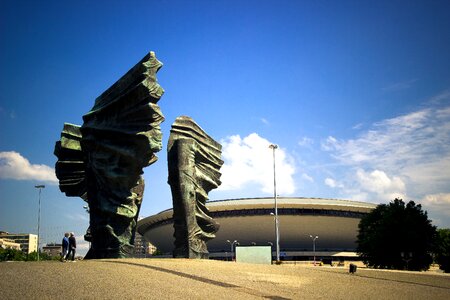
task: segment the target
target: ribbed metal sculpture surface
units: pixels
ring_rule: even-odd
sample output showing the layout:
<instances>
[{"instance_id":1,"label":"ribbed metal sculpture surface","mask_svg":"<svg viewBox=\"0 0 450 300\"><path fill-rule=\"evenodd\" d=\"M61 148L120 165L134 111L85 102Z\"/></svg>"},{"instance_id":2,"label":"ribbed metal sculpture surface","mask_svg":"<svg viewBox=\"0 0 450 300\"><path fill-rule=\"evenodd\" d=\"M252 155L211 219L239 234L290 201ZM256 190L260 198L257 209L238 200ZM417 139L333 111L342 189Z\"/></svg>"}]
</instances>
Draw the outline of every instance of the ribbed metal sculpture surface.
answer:
<instances>
[{"instance_id":1,"label":"ribbed metal sculpture surface","mask_svg":"<svg viewBox=\"0 0 450 300\"><path fill-rule=\"evenodd\" d=\"M173 253L173 257L198 258L208 258L207 241L213 239L220 225L211 218L205 204L208 199L208 193L221 184L220 179L221 174L219 171L223 163L221 159L221 145L213 139L189 117L181 116L176 119L172 127L168 145L168 155L169 183L171 187L173 201L175 249Z\"/></svg>"},{"instance_id":2,"label":"ribbed metal sculpture surface","mask_svg":"<svg viewBox=\"0 0 450 300\"><path fill-rule=\"evenodd\" d=\"M132 253L137 219L144 192L143 168L157 161L155 153L161 150L162 146L160 125L164 118L157 103L164 91L156 81L156 74L163 64L156 59L155 53L151 52L95 100L95 104L91 111L83 116L84 123L80 129L77 125L65 124L61 137L61 141L56 143L55 154L58 158L56 173L60 181L60 189L68 196L80 196L88 201L90 214L90 227L85 237L91 241L91 247L85 258L114 258L127 257Z\"/></svg>"},{"instance_id":3,"label":"ribbed metal sculpture surface","mask_svg":"<svg viewBox=\"0 0 450 300\"><path fill-rule=\"evenodd\" d=\"M55 171L59 182L60 190L68 196L76 197L80 197L86 201L87 200L86 171L86 165L80 143L81 137L80 126L72 124L65 123L61 135L61 140L56 142L54 154L59 158L55 166Z\"/></svg>"}]
</instances>

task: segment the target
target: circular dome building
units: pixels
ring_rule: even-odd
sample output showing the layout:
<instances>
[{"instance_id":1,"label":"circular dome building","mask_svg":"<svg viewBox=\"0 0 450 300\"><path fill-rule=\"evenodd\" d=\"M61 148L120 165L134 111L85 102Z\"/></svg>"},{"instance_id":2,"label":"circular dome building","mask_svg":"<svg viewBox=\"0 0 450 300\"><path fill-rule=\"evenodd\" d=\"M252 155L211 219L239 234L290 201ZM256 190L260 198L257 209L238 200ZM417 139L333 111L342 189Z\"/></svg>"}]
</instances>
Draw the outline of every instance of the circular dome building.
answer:
<instances>
[{"instance_id":1,"label":"circular dome building","mask_svg":"<svg viewBox=\"0 0 450 300\"><path fill-rule=\"evenodd\" d=\"M375 208L375 204L354 201L314 198L299 198L281 197L277 199L280 239L280 248L281 256L285 259L298 259L312 256L313 243L310 235L318 237L315 243L316 255L320 257L328 257L332 256L349 257L355 256L357 231L360 218ZM238 241L241 246L252 245L267 245L276 241L274 215L274 198L247 198L213 201L206 202L211 215L220 225L220 229L216 234L216 238L207 243L210 257L225 257L230 250L230 241ZM140 220L137 226L137 231L162 252L170 255L173 249L173 212L171 208L157 214Z\"/></svg>"}]
</instances>

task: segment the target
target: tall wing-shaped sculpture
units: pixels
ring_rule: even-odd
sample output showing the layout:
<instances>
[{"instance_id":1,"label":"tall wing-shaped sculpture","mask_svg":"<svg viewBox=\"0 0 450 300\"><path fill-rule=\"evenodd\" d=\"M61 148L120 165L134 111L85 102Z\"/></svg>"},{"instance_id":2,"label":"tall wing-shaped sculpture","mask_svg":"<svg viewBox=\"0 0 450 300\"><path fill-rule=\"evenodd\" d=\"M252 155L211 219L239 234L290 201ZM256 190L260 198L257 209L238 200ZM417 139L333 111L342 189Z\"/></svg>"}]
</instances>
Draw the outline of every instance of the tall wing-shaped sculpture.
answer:
<instances>
[{"instance_id":1,"label":"tall wing-shaped sculpture","mask_svg":"<svg viewBox=\"0 0 450 300\"><path fill-rule=\"evenodd\" d=\"M164 91L156 80L156 74L163 64L156 59L155 53L151 52L114 84L96 99L94 106L90 112L83 116L84 124L80 127L79 143L85 167L84 181L90 214L90 225L91 247L85 258L111 258L126 257L132 253L137 219L144 191L143 168L153 163L157 160L155 153L162 149L162 137L160 125L164 118L157 103ZM69 196L67 185L64 177L58 176L60 180L60 188ZM64 158L57 155L59 159L57 165ZM59 174L65 173L60 169Z\"/></svg>"},{"instance_id":2,"label":"tall wing-shaped sculpture","mask_svg":"<svg viewBox=\"0 0 450 300\"><path fill-rule=\"evenodd\" d=\"M221 145L213 139L189 117L181 116L176 119L172 127L168 145L168 161L169 177L168 181L171 187L173 201L175 249L173 253L173 257L198 258L208 258L208 252L206 242L214 237L219 228L219 224L212 219L205 204L208 199L208 193L221 184L220 179L221 174L219 171L223 163L221 159Z\"/></svg>"}]
</instances>

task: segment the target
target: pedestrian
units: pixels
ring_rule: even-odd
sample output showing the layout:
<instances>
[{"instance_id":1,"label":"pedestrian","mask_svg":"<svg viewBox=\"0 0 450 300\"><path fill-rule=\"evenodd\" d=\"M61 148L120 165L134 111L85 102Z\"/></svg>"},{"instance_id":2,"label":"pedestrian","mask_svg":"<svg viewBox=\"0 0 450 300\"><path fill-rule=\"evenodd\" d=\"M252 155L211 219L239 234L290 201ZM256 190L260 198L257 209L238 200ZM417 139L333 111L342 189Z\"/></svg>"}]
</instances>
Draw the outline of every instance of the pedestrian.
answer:
<instances>
[{"instance_id":1,"label":"pedestrian","mask_svg":"<svg viewBox=\"0 0 450 300\"><path fill-rule=\"evenodd\" d=\"M65 261L65 258L68 252L69 248L69 233L65 233L63 238L62 241L62 245L61 258L61 262Z\"/></svg>"},{"instance_id":2,"label":"pedestrian","mask_svg":"<svg viewBox=\"0 0 450 300\"><path fill-rule=\"evenodd\" d=\"M76 241L74 232L72 232L70 233L69 242L69 248L68 252L66 256L66 260L69 259L70 255L72 255L71 260L74 261L76 249Z\"/></svg>"}]
</instances>

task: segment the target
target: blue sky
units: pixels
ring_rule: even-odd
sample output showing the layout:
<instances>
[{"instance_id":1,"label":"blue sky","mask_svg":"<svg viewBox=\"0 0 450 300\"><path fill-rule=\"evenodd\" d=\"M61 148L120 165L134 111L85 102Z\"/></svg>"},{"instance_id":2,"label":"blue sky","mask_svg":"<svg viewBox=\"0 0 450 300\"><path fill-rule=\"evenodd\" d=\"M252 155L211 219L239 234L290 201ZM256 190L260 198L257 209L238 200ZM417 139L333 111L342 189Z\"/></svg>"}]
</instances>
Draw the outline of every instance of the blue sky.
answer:
<instances>
[{"instance_id":1,"label":"blue sky","mask_svg":"<svg viewBox=\"0 0 450 300\"><path fill-rule=\"evenodd\" d=\"M167 120L162 125L164 147L157 163L145 169L146 188L140 216L147 216L171 207L171 195L167 180L166 148L170 127L177 116L189 115L223 146L223 186L210 193L211 200L245 197L272 196L272 154L268 144L277 143L277 183L280 196L324 197L385 203L397 197L421 203L436 226L450 228L450 2L444 1L261 1L74 1L0 1L0 229L12 232L37 232L38 194L34 184L46 184L42 193L41 230L43 242L59 242L64 231L74 231L80 237L88 226L88 217L82 199L66 197L59 191L53 170L56 159L52 151L65 121L82 125L82 116L91 109L97 97L152 49L164 64L158 75L159 82L166 91L159 104Z\"/></svg>"}]
</instances>

